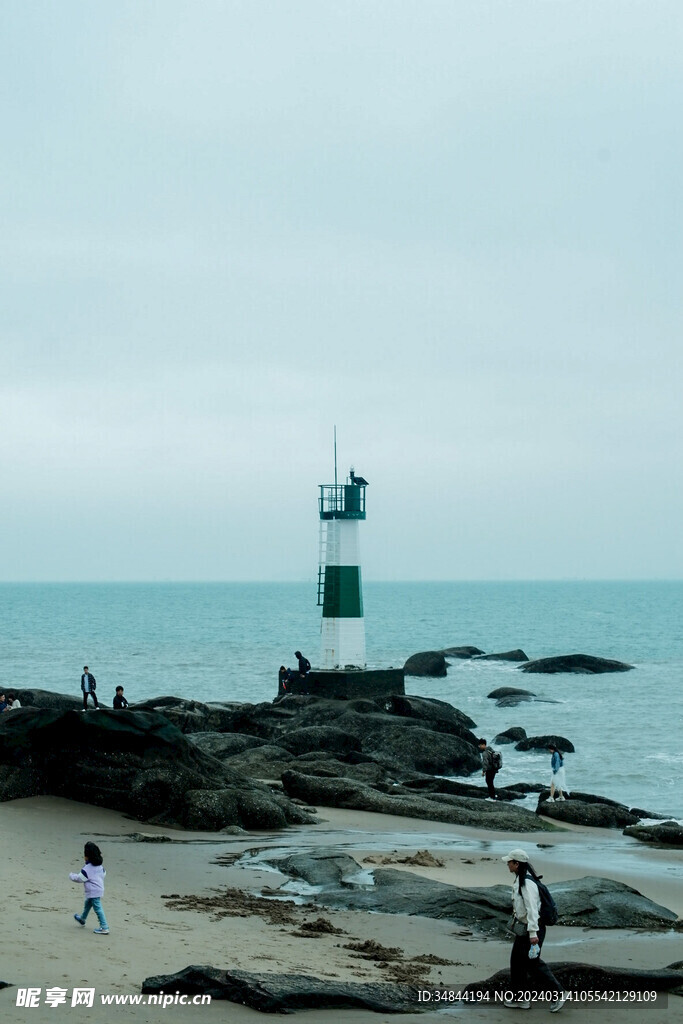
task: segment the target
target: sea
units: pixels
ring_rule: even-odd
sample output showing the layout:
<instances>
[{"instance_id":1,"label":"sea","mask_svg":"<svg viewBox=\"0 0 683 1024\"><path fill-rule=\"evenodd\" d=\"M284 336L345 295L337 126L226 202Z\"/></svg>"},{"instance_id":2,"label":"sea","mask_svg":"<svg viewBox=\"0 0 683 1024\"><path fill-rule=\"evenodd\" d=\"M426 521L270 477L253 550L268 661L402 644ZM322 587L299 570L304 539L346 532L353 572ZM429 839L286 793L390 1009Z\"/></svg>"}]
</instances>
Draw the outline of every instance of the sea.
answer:
<instances>
[{"instance_id":1,"label":"sea","mask_svg":"<svg viewBox=\"0 0 683 1024\"><path fill-rule=\"evenodd\" d=\"M471 660L451 661L445 679L406 678L406 693L448 701L476 721L475 732L491 741L502 730L521 725L529 736L552 733L570 739L576 750L565 758L568 789L599 794L651 812L683 820L683 582L367 582L363 589L368 665L399 668L415 652L472 644L489 654L522 648L530 659L581 652L632 663L632 672L595 675L525 675L514 663ZM0 688L42 688L80 696L80 675L86 663L97 679L99 700L110 704L116 685L123 685L129 702L166 694L203 701L268 702L276 695L279 665L295 666L294 650L301 650L316 666L320 644L320 612L315 581L284 583L0 583ZM498 784L550 781L549 753L520 752L505 744ZM500 709L488 694L502 685L532 690L540 700Z\"/></svg>"}]
</instances>

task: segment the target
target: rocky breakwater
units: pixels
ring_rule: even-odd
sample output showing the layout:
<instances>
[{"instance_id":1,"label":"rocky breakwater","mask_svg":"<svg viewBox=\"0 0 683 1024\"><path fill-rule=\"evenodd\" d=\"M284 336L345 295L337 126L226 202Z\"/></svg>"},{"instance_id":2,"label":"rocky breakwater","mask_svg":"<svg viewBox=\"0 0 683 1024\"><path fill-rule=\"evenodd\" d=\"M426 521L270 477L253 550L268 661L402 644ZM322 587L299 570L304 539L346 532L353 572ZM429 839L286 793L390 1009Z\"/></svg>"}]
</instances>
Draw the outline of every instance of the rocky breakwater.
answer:
<instances>
[{"instance_id":1,"label":"rocky breakwater","mask_svg":"<svg viewBox=\"0 0 683 1024\"><path fill-rule=\"evenodd\" d=\"M272 829L314 820L282 794L224 764L198 749L163 715L153 711L100 709L84 713L72 710L24 707L0 717L0 797L2 801L39 795L52 795L115 809L141 820L199 830L218 830L234 824L249 829ZM62 695L56 695L58 706L63 706Z\"/></svg>"}]
</instances>

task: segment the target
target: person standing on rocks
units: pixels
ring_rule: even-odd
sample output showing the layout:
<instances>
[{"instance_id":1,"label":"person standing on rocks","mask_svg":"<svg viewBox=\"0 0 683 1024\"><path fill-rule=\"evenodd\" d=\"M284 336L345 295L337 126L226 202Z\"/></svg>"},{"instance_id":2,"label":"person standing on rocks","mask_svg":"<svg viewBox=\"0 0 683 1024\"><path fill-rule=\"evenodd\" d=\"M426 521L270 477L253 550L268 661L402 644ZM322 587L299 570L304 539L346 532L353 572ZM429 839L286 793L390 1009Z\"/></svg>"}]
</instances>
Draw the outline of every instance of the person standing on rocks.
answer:
<instances>
[{"instance_id":1,"label":"person standing on rocks","mask_svg":"<svg viewBox=\"0 0 683 1024\"><path fill-rule=\"evenodd\" d=\"M96 694L96 681L94 676L90 673L87 664L83 670L81 678L81 687L83 695L83 711L87 710L87 703L89 694L92 697L95 708L99 708L99 705Z\"/></svg>"},{"instance_id":2,"label":"person standing on rocks","mask_svg":"<svg viewBox=\"0 0 683 1024\"><path fill-rule=\"evenodd\" d=\"M551 768L552 772L550 788L550 799L561 801L565 800L564 792L566 791L566 780L563 756L556 746L549 744L548 749L551 753Z\"/></svg>"},{"instance_id":3,"label":"person standing on rocks","mask_svg":"<svg viewBox=\"0 0 683 1024\"><path fill-rule=\"evenodd\" d=\"M495 791L494 782L495 776L500 768L499 759L500 755L492 748L488 746L485 738L479 738L478 745L482 760L482 775L484 775L489 795L489 799L498 799Z\"/></svg>"},{"instance_id":4,"label":"person standing on rocks","mask_svg":"<svg viewBox=\"0 0 683 1024\"><path fill-rule=\"evenodd\" d=\"M541 899L537 881L542 876L537 876L524 849L516 848L501 859L507 863L508 869L515 876L512 885L512 903L513 917L509 927L515 936L510 958L510 998L504 998L505 1007L524 1009L530 1008L530 1000L525 997L530 990L558 994L550 1006L550 1012L558 1012L563 1006L567 996L559 982L539 955L545 937L546 927L541 920Z\"/></svg>"}]
</instances>

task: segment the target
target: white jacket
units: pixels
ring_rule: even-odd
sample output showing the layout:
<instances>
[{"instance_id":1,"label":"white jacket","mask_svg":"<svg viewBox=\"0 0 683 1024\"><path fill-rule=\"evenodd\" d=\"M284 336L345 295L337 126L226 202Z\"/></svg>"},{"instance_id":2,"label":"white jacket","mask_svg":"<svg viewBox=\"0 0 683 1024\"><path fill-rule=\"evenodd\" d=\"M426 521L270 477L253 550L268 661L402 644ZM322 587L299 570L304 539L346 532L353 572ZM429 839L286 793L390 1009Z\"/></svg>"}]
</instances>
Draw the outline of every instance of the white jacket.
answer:
<instances>
[{"instance_id":1,"label":"white jacket","mask_svg":"<svg viewBox=\"0 0 683 1024\"><path fill-rule=\"evenodd\" d=\"M514 916L527 925L527 930L531 938L537 938L541 903L539 889L535 882L528 874L526 880L522 886L521 895L519 891L519 883L516 877L512 885L512 903Z\"/></svg>"}]
</instances>

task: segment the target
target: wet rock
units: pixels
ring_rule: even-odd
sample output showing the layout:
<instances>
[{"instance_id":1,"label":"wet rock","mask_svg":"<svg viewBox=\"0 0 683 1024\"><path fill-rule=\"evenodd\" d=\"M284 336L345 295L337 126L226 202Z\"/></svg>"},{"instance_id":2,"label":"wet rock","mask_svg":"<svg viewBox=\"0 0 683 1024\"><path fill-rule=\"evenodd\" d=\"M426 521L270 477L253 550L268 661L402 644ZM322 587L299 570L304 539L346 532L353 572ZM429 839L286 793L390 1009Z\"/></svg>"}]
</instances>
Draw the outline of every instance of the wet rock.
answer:
<instances>
[{"instance_id":1,"label":"wet rock","mask_svg":"<svg viewBox=\"0 0 683 1024\"><path fill-rule=\"evenodd\" d=\"M581 993L598 992L681 992L683 988L683 971L669 968L642 970L626 967L607 967L577 962L551 961L545 960L565 991ZM485 980L468 984L464 990L469 993L481 992L493 998L494 994L510 991L510 975L508 970L501 970ZM654 1004L636 1002L630 1005L639 1010ZM566 1003L565 1008L572 1012L572 1003ZM610 1006L608 1003L596 1003L595 1006ZM578 1001L581 1009L589 1004ZM614 1006L629 1006L625 1002Z\"/></svg>"},{"instance_id":2,"label":"wet rock","mask_svg":"<svg viewBox=\"0 0 683 1024\"><path fill-rule=\"evenodd\" d=\"M288 796L313 805L347 808L458 824L510 832L536 831L540 827L544 830L552 830L553 826L539 818L532 812L504 801L487 801L439 793L420 795L405 791L401 786L391 787L386 793L349 778L320 778L285 769L282 775L283 787Z\"/></svg>"},{"instance_id":3,"label":"wet rock","mask_svg":"<svg viewBox=\"0 0 683 1024\"><path fill-rule=\"evenodd\" d=\"M506 744L515 743L526 739L526 731L521 727L512 727L496 735L493 743Z\"/></svg>"},{"instance_id":4,"label":"wet rock","mask_svg":"<svg viewBox=\"0 0 683 1024\"><path fill-rule=\"evenodd\" d=\"M314 864L310 852L290 858L274 859L271 863L285 874L303 879L313 885L322 884L312 879L325 877L325 891L315 900L326 907L399 914L405 914L408 906L412 915L449 920L482 933L509 937L506 928L510 913L510 885L468 888L448 884L403 871L383 868L373 870L374 885L348 885L348 878L354 874L350 865L339 863L339 855L328 850L316 851ZM676 925L678 915L643 896L636 889L610 879L588 876L548 885L559 908L559 925L598 928L641 928L653 930L669 929ZM330 858L330 868L324 868L325 857Z\"/></svg>"},{"instance_id":5,"label":"wet rock","mask_svg":"<svg viewBox=\"0 0 683 1024\"><path fill-rule=\"evenodd\" d=\"M438 651L428 651L415 654L408 658L404 666L404 671L406 675L422 677L445 677L447 674L447 667L445 658L443 653Z\"/></svg>"},{"instance_id":6,"label":"wet rock","mask_svg":"<svg viewBox=\"0 0 683 1024\"><path fill-rule=\"evenodd\" d=\"M675 820L645 825L631 824L624 829L624 834L646 843L668 845L683 846L683 826Z\"/></svg>"},{"instance_id":7,"label":"wet rock","mask_svg":"<svg viewBox=\"0 0 683 1024\"><path fill-rule=\"evenodd\" d=\"M194 746L165 716L149 711L103 709L84 713L43 709L0 716L0 799L5 800L19 796L52 795L115 809L141 820L193 829L220 828L230 825L252 828L271 828L279 824L305 823L313 820L283 796L221 764Z\"/></svg>"},{"instance_id":8,"label":"wet rock","mask_svg":"<svg viewBox=\"0 0 683 1024\"><path fill-rule=\"evenodd\" d=\"M529 660L524 651L520 649L516 649L514 650L501 653L483 654L478 656L477 660L488 660L512 662L526 662Z\"/></svg>"},{"instance_id":9,"label":"wet rock","mask_svg":"<svg viewBox=\"0 0 683 1024\"><path fill-rule=\"evenodd\" d=\"M582 654L567 655L547 658L530 661L520 666L520 671L532 673L563 673L596 674L629 671L635 666L615 660Z\"/></svg>"},{"instance_id":10,"label":"wet rock","mask_svg":"<svg viewBox=\"0 0 683 1024\"><path fill-rule=\"evenodd\" d=\"M355 1008L383 1013L413 1012L417 1003L417 989L411 986L387 983L367 983L345 982L334 979L319 979L311 976L294 974L270 974L192 965L175 974L149 977L143 981L142 993L178 992L186 995L209 994L214 1000L223 999L267 1013L290 1013L298 1010Z\"/></svg>"},{"instance_id":11,"label":"wet rock","mask_svg":"<svg viewBox=\"0 0 683 1024\"><path fill-rule=\"evenodd\" d=\"M183 733L210 732L222 732L228 729L233 717L236 705L213 703L207 703L170 696L162 696L134 703L134 711L153 711L161 713Z\"/></svg>"},{"instance_id":12,"label":"wet rock","mask_svg":"<svg viewBox=\"0 0 683 1024\"><path fill-rule=\"evenodd\" d=\"M590 803L576 799L573 793L571 798L563 801L539 801L537 808L537 814L557 820L569 823L604 828L624 828L624 826L636 824L639 819L632 815L625 806L594 802Z\"/></svg>"},{"instance_id":13,"label":"wet rock","mask_svg":"<svg viewBox=\"0 0 683 1024\"><path fill-rule=\"evenodd\" d=\"M474 646L454 646L443 649L442 653L449 658L456 658L465 660L470 659L484 655L485 652Z\"/></svg>"},{"instance_id":14,"label":"wet rock","mask_svg":"<svg viewBox=\"0 0 683 1024\"><path fill-rule=\"evenodd\" d=\"M574 753L575 749L572 743L564 737L554 734L544 735L529 737L517 743L515 749L520 751L537 750L547 750L550 743L560 751L566 753Z\"/></svg>"}]
</instances>

